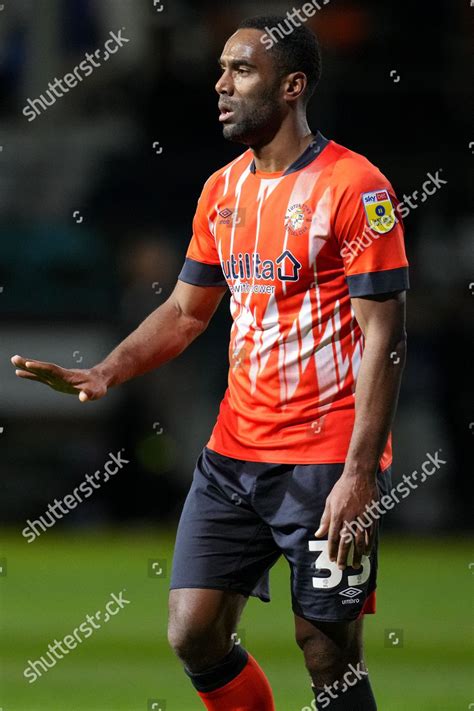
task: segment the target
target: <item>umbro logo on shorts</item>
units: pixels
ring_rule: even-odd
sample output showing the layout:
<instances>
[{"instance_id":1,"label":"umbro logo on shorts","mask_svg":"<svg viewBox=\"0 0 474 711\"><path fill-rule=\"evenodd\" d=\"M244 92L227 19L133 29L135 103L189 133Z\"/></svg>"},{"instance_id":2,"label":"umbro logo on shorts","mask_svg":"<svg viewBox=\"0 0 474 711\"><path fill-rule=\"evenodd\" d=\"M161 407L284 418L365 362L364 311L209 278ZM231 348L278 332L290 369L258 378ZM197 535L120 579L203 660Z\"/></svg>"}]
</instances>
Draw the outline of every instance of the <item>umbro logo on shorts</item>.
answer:
<instances>
[{"instance_id":1,"label":"umbro logo on shorts","mask_svg":"<svg viewBox=\"0 0 474 711\"><path fill-rule=\"evenodd\" d=\"M359 589L354 587L350 587L345 590L339 593L341 595L348 598L353 598L362 593L362 590Z\"/></svg>"}]
</instances>

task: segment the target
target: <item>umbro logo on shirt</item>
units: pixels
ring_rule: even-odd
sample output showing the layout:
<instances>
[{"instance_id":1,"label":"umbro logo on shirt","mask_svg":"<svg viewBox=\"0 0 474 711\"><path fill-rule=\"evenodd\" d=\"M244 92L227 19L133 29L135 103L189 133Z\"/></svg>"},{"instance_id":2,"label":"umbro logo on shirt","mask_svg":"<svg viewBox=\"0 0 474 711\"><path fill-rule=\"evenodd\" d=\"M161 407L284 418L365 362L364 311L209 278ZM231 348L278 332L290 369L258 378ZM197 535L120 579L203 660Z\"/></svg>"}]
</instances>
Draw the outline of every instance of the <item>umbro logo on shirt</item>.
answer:
<instances>
[{"instance_id":1,"label":"umbro logo on shirt","mask_svg":"<svg viewBox=\"0 0 474 711\"><path fill-rule=\"evenodd\" d=\"M220 218L219 225L233 226L235 225L236 227L245 226L246 208L242 208L232 209L226 207L218 212Z\"/></svg>"}]
</instances>

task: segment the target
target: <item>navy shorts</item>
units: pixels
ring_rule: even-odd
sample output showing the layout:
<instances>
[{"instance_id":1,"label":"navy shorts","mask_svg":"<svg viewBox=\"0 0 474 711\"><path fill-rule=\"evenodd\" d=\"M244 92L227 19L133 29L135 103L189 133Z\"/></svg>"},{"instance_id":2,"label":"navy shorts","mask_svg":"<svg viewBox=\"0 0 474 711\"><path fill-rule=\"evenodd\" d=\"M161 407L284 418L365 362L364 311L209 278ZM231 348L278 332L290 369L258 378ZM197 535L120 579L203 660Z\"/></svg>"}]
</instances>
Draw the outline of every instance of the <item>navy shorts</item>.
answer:
<instances>
[{"instance_id":1,"label":"navy shorts","mask_svg":"<svg viewBox=\"0 0 474 711\"><path fill-rule=\"evenodd\" d=\"M296 615L315 621L344 621L356 619L362 612L372 612L376 583L378 534L370 556L364 556L362 567L358 570L348 567L342 572L327 558L327 540L315 538L327 497L343 470L343 464L292 465L242 461L219 454L205 447L197 460L191 487L184 505L177 533L170 587L220 589L258 597L267 603L270 599L268 572L282 554L288 561L291 573L292 608ZM391 471L387 469L376 476L381 496L391 488Z\"/></svg>"}]
</instances>

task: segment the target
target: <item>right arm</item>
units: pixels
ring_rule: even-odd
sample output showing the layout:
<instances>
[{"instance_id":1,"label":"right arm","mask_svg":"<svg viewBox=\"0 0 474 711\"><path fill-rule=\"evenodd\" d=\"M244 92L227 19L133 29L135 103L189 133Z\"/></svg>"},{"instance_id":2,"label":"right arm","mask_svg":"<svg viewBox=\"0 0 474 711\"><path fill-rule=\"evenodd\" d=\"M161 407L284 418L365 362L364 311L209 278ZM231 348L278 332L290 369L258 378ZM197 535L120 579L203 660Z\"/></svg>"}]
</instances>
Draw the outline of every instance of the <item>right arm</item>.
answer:
<instances>
[{"instance_id":1,"label":"right arm","mask_svg":"<svg viewBox=\"0 0 474 711\"><path fill-rule=\"evenodd\" d=\"M53 364L33 360L17 355L12 358L12 363L17 368L16 373L19 377L42 382L59 391L79 395L80 401L96 400L106 395L109 388L155 369L177 357L205 330L227 290L227 286L197 286L178 280L177 285L167 301L150 314L141 324L100 363L90 369L65 369Z\"/></svg>"}]
</instances>

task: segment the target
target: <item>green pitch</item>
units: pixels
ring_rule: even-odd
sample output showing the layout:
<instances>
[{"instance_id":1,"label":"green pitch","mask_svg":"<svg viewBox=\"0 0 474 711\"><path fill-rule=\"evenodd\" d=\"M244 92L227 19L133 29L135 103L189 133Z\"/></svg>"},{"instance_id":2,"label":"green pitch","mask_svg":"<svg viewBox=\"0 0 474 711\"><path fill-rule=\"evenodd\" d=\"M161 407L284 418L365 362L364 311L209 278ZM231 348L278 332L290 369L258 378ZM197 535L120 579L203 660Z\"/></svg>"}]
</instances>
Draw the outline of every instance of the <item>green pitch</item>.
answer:
<instances>
[{"instance_id":1,"label":"green pitch","mask_svg":"<svg viewBox=\"0 0 474 711\"><path fill-rule=\"evenodd\" d=\"M203 708L166 643L167 586L173 539L172 533L93 535L71 538L49 531L29 546L19 533L3 535L0 551L1 648L0 709L4 711L147 711L160 700L162 711L198 711ZM472 604L473 557L469 543L457 541L397 542L386 539L382 544L378 615L366 620L367 660L381 711L450 711L468 709L474 698L471 682L470 635ZM294 643L289 599L287 566L282 560L272 571L272 604L250 600L238 634L263 666L273 686L278 711L310 711L312 698L300 651ZM26 663L46 653L47 645L72 633L87 617L104 608L112 593L122 592L128 604L32 685L22 676Z\"/></svg>"}]
</instances>

